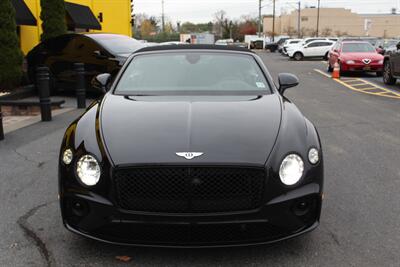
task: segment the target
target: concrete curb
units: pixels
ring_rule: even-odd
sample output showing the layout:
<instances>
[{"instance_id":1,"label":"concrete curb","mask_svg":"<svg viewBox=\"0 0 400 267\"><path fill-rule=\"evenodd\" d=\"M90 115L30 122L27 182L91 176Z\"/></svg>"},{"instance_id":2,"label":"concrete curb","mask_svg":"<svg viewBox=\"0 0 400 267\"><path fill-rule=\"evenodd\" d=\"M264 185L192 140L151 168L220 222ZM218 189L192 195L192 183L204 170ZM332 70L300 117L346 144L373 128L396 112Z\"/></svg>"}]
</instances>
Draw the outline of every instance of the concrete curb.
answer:
<instances>
[{"instance_id":1,"label":"concrete curb","mask_svg":"<svg viewBox=\"0 0 400 267\"><path fill-rule=\"evenodd\" d=\"M25 127L41 122L41 115L36 115L38 116L29 117L31 118L19 122L9 126L5 127L4 128L4 133L7 134ZM77 108L63 108L61 109L52 111L52 115L53 117L72 111L76 109Z\"/></svg>"}]
</instances>

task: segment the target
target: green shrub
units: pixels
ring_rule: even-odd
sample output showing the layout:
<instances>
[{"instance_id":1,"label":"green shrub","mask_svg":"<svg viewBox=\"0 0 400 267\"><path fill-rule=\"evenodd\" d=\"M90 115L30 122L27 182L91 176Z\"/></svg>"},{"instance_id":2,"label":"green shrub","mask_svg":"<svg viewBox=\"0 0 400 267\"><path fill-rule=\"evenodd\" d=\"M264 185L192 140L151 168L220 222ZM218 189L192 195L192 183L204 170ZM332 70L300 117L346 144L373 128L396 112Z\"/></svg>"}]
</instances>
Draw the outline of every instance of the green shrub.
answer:
<instances>
[{"instance_id":1,"label":"green shrub","mask_svg":"<svg viewBox=\"0 0 400 267\"><path fill-rule=\"evenodd\" d=\"M142 38L146 40L149 42L154 42L159 43L163 42L176 41L180 41L180 34L178 33L159 33L159 34L152 36L144 37Z\"/></svg>"},{"instance_id":2,"label":"green shrub","mask_svg":"<svg viewBox=\"0 0 400 267\"><path fill-rule=\"evenodd\" d=\"M7 90L11 89L20 83L22 75L22 68L23 56L19 46L19 39L17 33L17 29L15 19L15 11L13 5L11 4L11 0L1 0L0 3L0 90Z\"/></svg>"},{"instance_id":3,"label":"green shrub","mask_svg":"<svg viewBox=\"0 0 400 267\"><path fill-rule=\"evenodd\" d=\"M61 35L66 33L67 31L65 12L65 5L64 0L40 0L41 6L41 11L40 18L42 21L42 26L43 32L41 36L41 41L47 40L47 39Z\"/></svg>"}]
</instances>

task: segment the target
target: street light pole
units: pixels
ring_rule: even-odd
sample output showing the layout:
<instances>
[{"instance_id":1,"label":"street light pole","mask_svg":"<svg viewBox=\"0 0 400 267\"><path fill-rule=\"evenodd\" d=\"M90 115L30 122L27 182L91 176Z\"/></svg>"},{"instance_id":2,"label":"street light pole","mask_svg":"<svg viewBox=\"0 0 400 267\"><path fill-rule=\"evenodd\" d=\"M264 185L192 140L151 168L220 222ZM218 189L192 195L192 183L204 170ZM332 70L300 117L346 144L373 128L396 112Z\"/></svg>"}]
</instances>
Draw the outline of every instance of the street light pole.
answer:
<instances>
[{"instance_id":1,"label":"street light pole","mask_svg":"<svg viewBox=\"0 0 400 267\"><path fill-rule=\"evenodd\" d=\"M319 35L319 28L320 12L320 0L318 0L318 4L317 15L317 22L316 37L320 36Z\"/></svg>"},{"instance_id":2,"label":"street light pole","mask_svg":"<svg viewBox=\"0 0 400 267\"><path fill-rule=\"evenodd\" d=\"M258 36L261 37L261 25L262 21L261 23L262 17L261 19L262 13L262 0L259 0L259 14L258 29Z\"/></svg>"},{"instance_id":3,"label":"street light pole","mask_svg":"<svg viewBox=\"0 0 400 267\"><path fill-rule=\"evenodd\" d=\"M301 38L301 3L299 0L298 5L298 38Z\"/></svg>"},{"instance_id":4,"label":"street light pole","mask_svg":"<svg viewBox=\"0 0 400 267\"><path fill-rule=\"evenodd\" d=\"M165 19L164 4L164 0L162 0L162 32L166 31L165 30Z\"/></svg>"},{"instance_id":5,"label":"street light pole","mask_svg":"<svg viewBox=\"0 0 400 267\"><path fill-rule=\"evenodd\" d=\"M273 18L272 33L272 42L274 42L275 36L275 0L273 0Z\"/></svg>"}]
</instances>

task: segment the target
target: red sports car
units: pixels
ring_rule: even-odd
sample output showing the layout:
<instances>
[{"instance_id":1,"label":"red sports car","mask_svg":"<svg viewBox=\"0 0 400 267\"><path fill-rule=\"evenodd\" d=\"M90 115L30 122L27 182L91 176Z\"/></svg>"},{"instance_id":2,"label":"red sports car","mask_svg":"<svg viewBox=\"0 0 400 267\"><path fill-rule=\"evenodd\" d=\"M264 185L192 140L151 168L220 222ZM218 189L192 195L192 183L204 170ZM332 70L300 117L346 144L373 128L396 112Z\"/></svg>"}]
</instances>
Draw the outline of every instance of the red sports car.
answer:
<instances>
[{"instance_id":1,"label":"red sports car","mask_svg":"<svg viewBox=\"0 0 400 267\"><path fill-rule=\"evenodd\" d=\"M341 73L342 72L352 72L356 71L361 72L376 72L377 76L382 76L383 71L383 67L384 57L376 51L376 50L371 44L367 42L355 41L342 41L335 44L329 54L328 67L328 71L332 71L336 62L339 63Z\"/></svg>"}]
</instances>

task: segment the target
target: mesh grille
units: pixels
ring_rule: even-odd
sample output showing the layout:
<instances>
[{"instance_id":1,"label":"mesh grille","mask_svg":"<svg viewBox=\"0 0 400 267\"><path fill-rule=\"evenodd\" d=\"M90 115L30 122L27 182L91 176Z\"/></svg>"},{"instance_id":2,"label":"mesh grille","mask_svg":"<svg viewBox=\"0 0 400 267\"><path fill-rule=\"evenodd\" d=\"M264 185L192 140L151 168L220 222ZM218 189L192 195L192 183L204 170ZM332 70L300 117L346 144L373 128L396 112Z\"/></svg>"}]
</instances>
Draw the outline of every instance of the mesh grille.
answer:
<instances>
[{"instance_id":1,"label":"mesh grille","mask_svg":"<svg viewBox=\"0 0 400 267\"><path fill-rule=\"evenodd\" d=\"M261 204L265 173L263 169L245 168L199 167L156 167L154 168L135 168L116 170L114 174L117 201L120 207L127 210L155 212L180 213L197 213L243 211L258 208Z\"/></svg>"}]
</instances>

